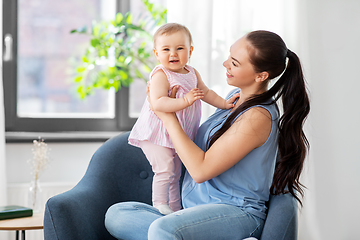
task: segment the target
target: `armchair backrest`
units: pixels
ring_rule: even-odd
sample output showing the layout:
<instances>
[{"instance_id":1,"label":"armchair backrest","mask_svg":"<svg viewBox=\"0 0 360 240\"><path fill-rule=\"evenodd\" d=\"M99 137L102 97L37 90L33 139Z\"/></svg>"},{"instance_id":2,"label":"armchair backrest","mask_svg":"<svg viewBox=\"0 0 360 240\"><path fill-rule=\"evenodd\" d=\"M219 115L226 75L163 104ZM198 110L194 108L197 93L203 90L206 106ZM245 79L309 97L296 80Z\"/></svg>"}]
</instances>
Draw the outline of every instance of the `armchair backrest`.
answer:
<instances>
[{"instance_id":1,"label":"armchair backrest","mask_svg":"<svg viewBox=\"0 0 360 240\"><path fill-rule=\"evenodd\" d=\"M79 185L87 185L100 183L99 187L108 189L110 195L117 195L116 199L118 202L129 201L137 201L151 204L152 181L153 173L150 165L141 149L128 144L128 140L129 132L128 132L112 138L106 142L97 150L93 156L86 172L83 178L79 183Z\"/></svg>"}]
</instances>

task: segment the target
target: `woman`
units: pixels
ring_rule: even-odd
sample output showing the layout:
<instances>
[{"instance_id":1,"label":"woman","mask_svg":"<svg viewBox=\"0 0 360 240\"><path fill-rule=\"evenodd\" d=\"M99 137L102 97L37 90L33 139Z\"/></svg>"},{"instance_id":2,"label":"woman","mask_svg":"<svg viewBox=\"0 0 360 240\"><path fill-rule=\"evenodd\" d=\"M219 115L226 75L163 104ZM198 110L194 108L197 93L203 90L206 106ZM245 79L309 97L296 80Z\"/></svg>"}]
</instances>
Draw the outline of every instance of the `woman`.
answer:
<instances>
[{"instance_id":1,"label":"woman","mask_svg":"<svg viewBox=\"0 0 360 240\"><path fill-rule=\"evenodd\" d=\"M308 146L308 142L303 131L303 125L310 108L301 66L297 55L288 49L282 39L274 33L266 31L253 31L238 40L230 47L230 56L223 64L227 71L226 75L228 84L237 88L229 94L228 99L235 94L239 95L234 107L229 110L218 109L199 129L194 142L187 137L173 113L156 112L166 128L177 152L187 171L183 182L182 201L184 209L174 213L164 216L155 209L145 204L132 202L113 205L107 212L105 223L108 230L115 238L128 239L242 239L248 237L260 237L266 216L266 204L270 193L277 194L289 192L301 203L299 194L303 194L302 186L299 180ZM280 117L276 103L278 99L282 99L283 113ZM282 76L268 89L269 82L280 75Z\"/></svg>"}]
</instances>

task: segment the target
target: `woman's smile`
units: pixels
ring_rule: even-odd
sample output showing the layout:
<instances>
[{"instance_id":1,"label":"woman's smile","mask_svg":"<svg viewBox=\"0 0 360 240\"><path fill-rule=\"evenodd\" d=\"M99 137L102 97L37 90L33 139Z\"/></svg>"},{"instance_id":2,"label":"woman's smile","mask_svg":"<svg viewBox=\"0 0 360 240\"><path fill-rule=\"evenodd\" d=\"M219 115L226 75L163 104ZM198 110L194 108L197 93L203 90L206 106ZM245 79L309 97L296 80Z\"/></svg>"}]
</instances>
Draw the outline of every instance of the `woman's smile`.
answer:
<instances>
[{"instance_id":1,"label":"woman's smile","mask_svg":"<svg viewBox=\"0 0 360 240\"><path fill-rule=\"evenodd\" d=\"M232 78L234 76L232 75L228 72L226 72L227 79L228 78Z\"/></svg>"}]
</instances>

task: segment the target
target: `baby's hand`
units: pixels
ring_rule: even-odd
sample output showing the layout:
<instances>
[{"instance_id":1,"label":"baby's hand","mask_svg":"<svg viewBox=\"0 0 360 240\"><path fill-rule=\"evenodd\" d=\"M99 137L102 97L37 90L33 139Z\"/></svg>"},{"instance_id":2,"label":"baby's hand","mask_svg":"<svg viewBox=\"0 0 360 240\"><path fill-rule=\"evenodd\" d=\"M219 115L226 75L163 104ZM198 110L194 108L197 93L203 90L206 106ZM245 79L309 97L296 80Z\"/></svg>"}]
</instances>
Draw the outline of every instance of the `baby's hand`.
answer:
<instances>
[{"instance_id":1,"label":"baby's hand","mask_svg":"<svg viewBox=\"0 0 360 240\"><path fill-rule=\"evenodd\" d=\"M184 97L184 99L188 104L188 106L191 106L196 100L201 99L205 96L204 95L203 91L197 88L193 88L195 89L191 89Z\"/></svg>"},{"instance_id":2,"label":"baby's hand","mask_svg":"<svg viewBox=\"0 0 360 240\"><path fill-rule=\"evenodd\" d=\"M225 105L224 109L229 109L234 107L235 106L234 103L237 98L239 98L240 94L241 93L236 93L238 94L235 94L229 99L225 101Z\"/></svg>"}]
</instances>

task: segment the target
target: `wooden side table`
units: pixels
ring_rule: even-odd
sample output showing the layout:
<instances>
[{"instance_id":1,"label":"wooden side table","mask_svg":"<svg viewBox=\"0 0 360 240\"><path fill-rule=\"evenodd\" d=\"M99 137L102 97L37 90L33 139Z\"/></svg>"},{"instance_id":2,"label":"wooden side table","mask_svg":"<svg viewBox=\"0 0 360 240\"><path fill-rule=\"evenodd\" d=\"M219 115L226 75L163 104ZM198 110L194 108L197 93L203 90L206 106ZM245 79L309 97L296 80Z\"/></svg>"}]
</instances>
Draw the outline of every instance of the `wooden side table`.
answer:
<instances>
[{"instance_id":1,"label":"wooden side table","mask_svg":"<svg viewBox=\"0 0 360 240\"><path fill-rule=\"evenodd\" d=\"M35 213L37 214L32 214L34 215L30 217L16 218L12 219L0 220L0 230L12 230L16 231L16 240L19 240L19 234L21 230L22 240L25 240L25 230L30 230L43 229L43 225L44 213Z\"/></svg>"}]
</instances>

